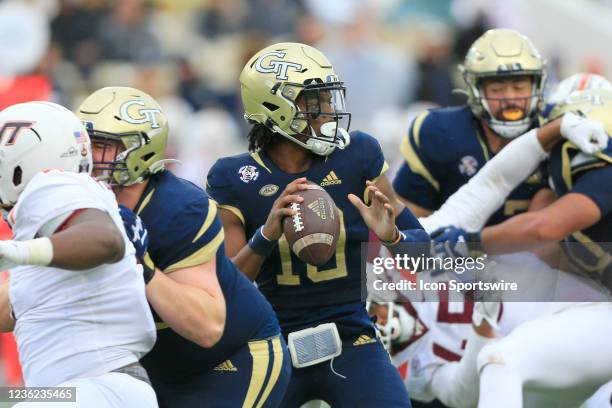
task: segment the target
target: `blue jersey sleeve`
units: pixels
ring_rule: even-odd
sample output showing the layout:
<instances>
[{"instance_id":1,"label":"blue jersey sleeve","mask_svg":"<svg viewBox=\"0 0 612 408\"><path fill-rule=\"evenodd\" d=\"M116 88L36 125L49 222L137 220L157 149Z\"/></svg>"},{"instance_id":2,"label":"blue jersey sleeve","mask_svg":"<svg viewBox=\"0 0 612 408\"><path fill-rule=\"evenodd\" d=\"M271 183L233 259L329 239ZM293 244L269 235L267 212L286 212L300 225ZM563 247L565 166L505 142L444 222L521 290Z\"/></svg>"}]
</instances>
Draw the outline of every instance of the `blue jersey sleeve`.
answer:
<instances>
[{"instance_id":1,"label":"blue jersey sleeve","mask_svg":"<svg viewBox=\"0 0 612 408\"><path fill-rule=\"evenodd\" d=\"M192 201L178 212L168 223L167 235L172 238L159 240L154 250L150 252L157 267L167 273L205 263L212 259L223 242L224 234L220 220L217 214L217 205L203 194L200 199Z\"/></svg>"},{"instance_id":2,"label":"blue jersey sleeve","mask_svg":"<svg viewBox=\"0 0 612 408\"><path fill-rule=\"evenodd\" d=\"M427 139L429 119L431 119L429 111L421 114L415 118L410 127L407 135L402 142L400 149L405 160L395 177L393 184L394 189L396 193L405 199L427 209L435 210L441 205L439 193L440 187L439 181L434 177L433 166L427 153L427 149L422 145L422 139Z\"/></svg>"},{"instance_id":3,"label":"blue jersey sleeve","mask_svg":"<svg viewBox=\"0 0 612 408\"><path fill-rule=\"evenodd\" d=\"M207 193L216 201L219 208L228 210L234 214L239 218L243 225L245 224L245 218L240 206L240 201L236 193L233 185L228 178L228 174L230 170L223 161L217 161L210 170L207 177L206 188Z\"/></svg>"},{"instance_id":4,"label":"blue jersey sleeve","mask_svg":"<svg viewBox=\"0 0 612 408\"><path fill-rule=\"evenodd\" d=\"M606 187L612 183L612 165L606 165L603 167L587 171L582 175L577 178L571 192L583 194L590 198L599 208L603 217L604 217L612 212L612 189Z\"/></svg>"},{"instance_id":5,"label":"blue jersey sleeve","mask_svg":"<svg viewBox=\"0 0 612 408\"><path fill-rule=\"evenodd\" d=\"M375 181L388 170L389 166L385 160L382 150L378 141L372 136L360 132L364 138L360 138L362 141L361 154L362 164L365 174L366 180Z\"/></svg>"}]
</instances>

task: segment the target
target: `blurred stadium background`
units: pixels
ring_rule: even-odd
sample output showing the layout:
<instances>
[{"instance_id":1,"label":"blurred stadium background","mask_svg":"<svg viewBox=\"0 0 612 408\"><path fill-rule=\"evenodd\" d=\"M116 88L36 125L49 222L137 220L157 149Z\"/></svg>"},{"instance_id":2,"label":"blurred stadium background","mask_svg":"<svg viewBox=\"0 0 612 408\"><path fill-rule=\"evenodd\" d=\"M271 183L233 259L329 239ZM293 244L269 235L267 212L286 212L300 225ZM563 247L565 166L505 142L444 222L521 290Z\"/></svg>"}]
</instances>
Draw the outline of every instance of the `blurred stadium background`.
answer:
<instances>
[{"instance_id":1,"label":"blurred stadium background","mask_svg":"<svg viewBox=\"0 0 612 408\"><path fill-rule=\"evenodd\" d=\"M351 127L372 133L379 139L389 162L396 168L401 159L398 146L412 117L429 106L461 104L465 99L451 90L463 86L457 68L470 44L486 29L494 27L514 28L529 36L548 61L548 88L552 87L559 79L579 71L597 73L608 77L612 68L612 53L606 52L612 42L612 0L148 0L0 0L0 107L30 99L49 99L74 109L88 93L102 86L117 85L135 86L156 97L169 116L171 131L171 154L183 163L173 169L181 176L201 185L209 167L217 157L245 150L246 125L242 119L237 78L244 63L256 51L269 43L291 40L315 45L329 57L348 87L347 100L353 119ZM0 337L0 384L18 384L21 380L11 334Z\"/></svg>"}]
</instances>

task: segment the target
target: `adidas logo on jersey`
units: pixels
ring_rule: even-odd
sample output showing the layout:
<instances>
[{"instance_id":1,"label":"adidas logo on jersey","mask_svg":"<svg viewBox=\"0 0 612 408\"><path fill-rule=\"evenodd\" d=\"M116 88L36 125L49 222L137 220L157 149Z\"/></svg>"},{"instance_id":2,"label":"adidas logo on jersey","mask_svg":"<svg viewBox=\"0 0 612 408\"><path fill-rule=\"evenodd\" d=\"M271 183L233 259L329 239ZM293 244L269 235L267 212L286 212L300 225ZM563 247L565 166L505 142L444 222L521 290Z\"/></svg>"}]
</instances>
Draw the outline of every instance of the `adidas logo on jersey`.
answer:
<instances>
[{"instance_id":1,"label":"adidas logo on jersey","mask_svg":"<svg viewBox=\"0 0 612 408\"><path fill-rule=\"evenodd\" d=\"M342 183L342 180L338 178L334 171L330 171L330 172L323 180L320 184L321 186L326 187L324 186L338 185Z\"/></svg>"},{"instance_id":2,"label":"adidas logo on jersey","mask_svg":"<svg viewBox=\"0 0 612 408\"><path fill-rule=\"evenodd\" d=\"M326 215L325 204L323 199L322 198L318 198L317 200L310 203L307 207L313 211L319 217L324 220L327 218Z\"/></svg>"},{"instance_id":3,"label":"adidas logo on jersey","mask_svg":"<svg viewBox=\"0 0 612 408\"><path fill-rule=\"evenodd\" d=\"M358 339L353 343L353 346L360 346L368 344L375 343L376 341L376 339L364 334L365 335L360 335Z\"/></svg>"},{"instance_id":4,"label":"adidas logo on jersey","mask_svg":"<svg viewBox=\"0 0 612 408\"><path fill-rule=\"evenodd\" d=\"M236 367L232 364L231 360L226 360L213 369L216 371L234 372L238 371Z\"/></svg>"}]
</instances>

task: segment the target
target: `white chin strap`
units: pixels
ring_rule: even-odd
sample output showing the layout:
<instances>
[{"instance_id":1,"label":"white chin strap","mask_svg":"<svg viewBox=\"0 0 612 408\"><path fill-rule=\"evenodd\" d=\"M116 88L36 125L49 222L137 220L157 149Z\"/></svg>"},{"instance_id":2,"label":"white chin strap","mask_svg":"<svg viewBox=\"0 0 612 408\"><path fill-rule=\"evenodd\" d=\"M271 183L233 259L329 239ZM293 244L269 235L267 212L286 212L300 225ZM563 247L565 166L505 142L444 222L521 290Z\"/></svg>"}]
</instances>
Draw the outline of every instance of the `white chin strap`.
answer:
<instances>
[{"instance_id":1,"label":"white chin strap","mask_svg":"<svg viewBox=\"0 0 612 408\"><path fill-rule=\"evenodd\" d=\"M329 122L321 125L321 135L317 136L311 126L311 132L312 136L305 143L292 136L289 135L277 126L273 125L273 130L278 133L294 142L318 155L324 156L328 156L334 151L336 147L340 148L341 150L347 147L350 143L350 134L343 128L337 127L337 122ZM335 142L333 142L335 135L339 139Z\"/></svg>"}]
</instances>

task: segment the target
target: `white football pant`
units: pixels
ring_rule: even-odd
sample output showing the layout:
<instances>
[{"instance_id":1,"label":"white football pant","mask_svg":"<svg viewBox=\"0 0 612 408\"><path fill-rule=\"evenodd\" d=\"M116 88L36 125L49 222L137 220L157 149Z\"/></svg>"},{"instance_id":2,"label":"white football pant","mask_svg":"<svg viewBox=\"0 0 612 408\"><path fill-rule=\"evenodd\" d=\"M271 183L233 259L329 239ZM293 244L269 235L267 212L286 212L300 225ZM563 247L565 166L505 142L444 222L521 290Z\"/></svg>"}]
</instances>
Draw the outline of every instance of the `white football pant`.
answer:
<instances>
[{"instance_id":1,"label":"white football pant","mask_svg":"<svg viewBox=\"0 0 612 408\"><path fill-rule=\"evenodd\" d=\"M127 374L112 372L97 377L81 378L62 383L57 387L76 387L76 402L24 402L17 404L13 408L90 408L94 407L115 408L158 408L156 396L153 388L146 383Z\"/></svg>"}]
</instances>

